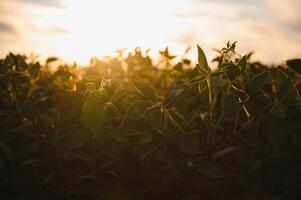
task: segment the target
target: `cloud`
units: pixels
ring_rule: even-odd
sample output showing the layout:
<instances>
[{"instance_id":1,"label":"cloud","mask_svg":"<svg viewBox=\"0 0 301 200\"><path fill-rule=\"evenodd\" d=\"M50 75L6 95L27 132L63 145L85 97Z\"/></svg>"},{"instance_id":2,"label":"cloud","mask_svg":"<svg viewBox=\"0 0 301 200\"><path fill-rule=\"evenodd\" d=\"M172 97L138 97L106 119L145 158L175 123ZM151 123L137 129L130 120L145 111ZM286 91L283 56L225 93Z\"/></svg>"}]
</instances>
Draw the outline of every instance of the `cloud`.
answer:
<instances>
[{"instance_id":1,"label":"cloud","mask_svg":"<svg viewBox=\"0 0 301 200\"><path fill-rule=\"evenodd\" d=\"M206 47L204 49L219 48L227 41L238 41L238 51L242 53L247 53L251 51L255 51L255 59L263 60L266 62L277 62L282 61L288 58L301 56L301 47L298 41L301 41L301 16L299 12L301 8L301 1L297 0L265 0L263 1L255 0L188 0L192 5L192 9L184 12L179 12L174 14L179 20L186 21L186 23L191 23L191 27L177 37L177 41L182 44L187 44L198 43Z\"/></svg>"},{"instance_id":2,"label":"cloud","mask_svg":"<svg viewBox=\"0 0 301 200\"><path fill-rule=\"evenodd\" d=\"M221 3L239 4L245 4L243 5L251 4L255 4L261 1L259 0L190 0L191 2L198 3L206 2Z\"/></svg>"},{"instance_id":3,"label":"cloud","mask_svg":"<svg viewBox=\"0 0 301 200\"><path fill-rule=\"evenodd\" d=\"M300 34L301 28L301 17L300 13L301 5L301 1L299 0L288 0L284 1L280 0L266 0L265 5L265 7L269 10L268 14L270 17L272 19L281 25L285 28L290 29L293 31L299 32Z\"/></svg>"},{"instance_id":4,"label":"cloud","mask_svg":"<svg viewBox=\"0 0 301 200\"><path fill-rule=\"evenodd\" d=\"M17 1L25 3L27 3L35 5L45 6L58 7L62 7L63 5L62 1L60 0L15 0Z\"/></svg>"},{"instance_id":5,"label":"cloud","mask_svg":"<svg viewBox=\"0 0 301 200\"><path fill-rule=\"evenodd\" d=\"M145 0L139 0L139 5L135 4L137 11L132 20L118 19L111 15L112 11L125 18L129 15L129 1L115 0L113 4L108 0L91 0L87 1L77 0L12 0L8 1L0 0L0 54L9 50L16 51L20 50L29 51L33 50L45 53L52 47L53 52L73 52L75 46L85 47L91 51L83 52L87 54L98 53L99 47L104 44L110 46L125 45L137 44L155 49L160 47L154 45L173 45L182 49L190 45L194 46L198 43L212 54L211 48L220 48L228 41L238 41L238 52L243 54L252 51L256 51L255 58L266 62L278 62L296 56L301 57L301 17L299 13L301 6L301 0L176 0L173 4L161 2L159 7L150 10L151 5L158 5L160 0L152 2ZM157 30L150 37L142 30ZM111 17L103 19L98 14L102 12ZM133 39L128 40L120 39L125 35ZM61 48L62 44L66 39L68 45L64 45L65 49ZM95 38L91 44L83 41ZM108 41L101 40L104 34ZM141 26L141 21L148 26ZM99 26L107 27L101 30ZM10 33L19 34L17 37ZM97 22L97 27L92 26ZM141 9L145 6L149 9ZM104 6L93 6L99 4ZM156 10L156 15L152 14ZM110 38L115 38L112 42ZM95 45L96 41L100 45ZM124 2L123 6L119 5ZM119 30L123 30L121 34Z\"/></svg>"},{"instance_id":6,"label":"cloud","mask_svg":"<svg viewBox=\"0 0 301 200\"><path fill-rule=\"evenodd\" d=\"M35 34L37 34L47 36L60 35L69 34L70 32L70 31L64 28L57 26L52 26L42 27L36 26L31 24L30 27L31 25L31 31Z\"/></svg>"},{"instance_id":7,"label":"cloud","mask_svg":"<svg viewBox=\"0 0 301 200\"><path fill-rule=\"evenodd\" d=\"M20 0L2 1L0 0L0 45L1 43L0 52L0 56L4 56L10 51L18 53L28 53L32 52L47 53L51 54L50 50L53 38L59 35L64 35L70 33L66 29L47 19L47 14L52 14L59 11L63 13L63 9L59 6L61 5L59 0L44 0L40 1L36 0Z\"/></svg>"},{"instance_id":8,"label":"cloud","mask_svg":"<svg viewBox=\"0 0 301 200\"><path fill-rule=\"evenodd\" d=\"M9 24L8 24L4 22L1 22L0 20L0 33L14 33L15 31L14 27Z\"/></svg>"}]
</instances>

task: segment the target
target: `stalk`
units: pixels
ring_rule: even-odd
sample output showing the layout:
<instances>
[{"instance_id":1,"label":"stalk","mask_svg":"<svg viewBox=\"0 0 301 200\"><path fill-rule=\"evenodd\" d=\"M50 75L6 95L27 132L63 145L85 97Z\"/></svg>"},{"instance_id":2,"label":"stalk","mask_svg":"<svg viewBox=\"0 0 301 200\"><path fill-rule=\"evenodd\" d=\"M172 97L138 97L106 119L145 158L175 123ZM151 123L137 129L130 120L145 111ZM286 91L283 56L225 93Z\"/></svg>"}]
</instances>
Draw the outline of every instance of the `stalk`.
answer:
<instances>
[{"instance_id":1,"label":"stalk","mask_svg":"<svg viewBox=\"0 0 301 200\"><path fill-rule=\"evenodd\" d=\"M209 125L209 130L210 132L212 127L213 113L213 94L211 80L210 75L208 72L207 79L208 95L208 99L209 109L208 113Z\"/></svg>"}]
</instances>

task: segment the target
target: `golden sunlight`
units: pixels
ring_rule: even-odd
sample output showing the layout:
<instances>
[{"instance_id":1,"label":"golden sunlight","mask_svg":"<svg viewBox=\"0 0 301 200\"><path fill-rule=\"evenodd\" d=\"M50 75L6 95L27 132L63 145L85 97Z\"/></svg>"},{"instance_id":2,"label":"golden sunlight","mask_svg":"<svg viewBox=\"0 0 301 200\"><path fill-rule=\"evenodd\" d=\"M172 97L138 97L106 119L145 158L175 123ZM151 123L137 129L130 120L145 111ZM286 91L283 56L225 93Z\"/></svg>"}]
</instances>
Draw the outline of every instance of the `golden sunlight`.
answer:
<instances>
[{"instance_id":1,"label":"golden sunlight","mask_svg":"<svg viewBox=\"0 0 301 200\"><path fill-rule=\"evenodd\" d=\"M169 200L230 199L301 199L301 14L301 0L0 0L0 199L71 200L144 200L163 199Z\"/></svg>"},{"instance_id":2,"label":"golden sunlight","mask_svg":"<svg viewBox=\"0 0 301 200\"><path fill-rule=\"evenodd\" d=\"M64 0L65 10L47 15L47 21L60 27L64 27L69 33L53 38L53 45L59 50L58 54L69 60L75 57L80 64L87 63L92 56L103 56L107 54L112 54L116 49L125 47L132 49L138 46L144 48L150 47L156 49L162 48L170 43L170 35L175 31L176 22L172 14L178 9L179 11L185 7L184 1L175 5L171 6L169 1L148 1L132 0L126 1L112 0L108 1L102 0L91 0L84 4L79 0Z\"/></svg>"},{"instance_id":3,"label":"golden sunlight","mask_svg":"<svg viewBox=\"0 0 301 200\"><path fill-rule=\"evenodd\" d=\"M218 1L214 0L176 0L170 1L154 0L150 1L145 0L45 0L13 0L9 1L0 1L0 56L4 55L9 51L28 54L29 53L39 54L42 58L55 55L60 57L69 62L75 61L83 65L88 64L91 57L95 56L100 57L113 54L116 49L127 48L132 51L135 47L140 47L145 50L149 48L152 56L157 55L158 50L169 46L173 54L182 54L184 49L190 46L194 47L198 43L207 51L210 59L216 54L211 49L221 46L228 41L239 41L238 50L243 54L256 50L254 59L270 62L280 62L286 59L300 56L300 45L297 41L301 41L300 28L300 17L298 13L299 1L295 0L288 0L292 3L286 3L279 0L266 0L262 1L250 0L235 1L231 0ZM282 48L287 45L290 48Z\"/></svg>"}]
</instances>

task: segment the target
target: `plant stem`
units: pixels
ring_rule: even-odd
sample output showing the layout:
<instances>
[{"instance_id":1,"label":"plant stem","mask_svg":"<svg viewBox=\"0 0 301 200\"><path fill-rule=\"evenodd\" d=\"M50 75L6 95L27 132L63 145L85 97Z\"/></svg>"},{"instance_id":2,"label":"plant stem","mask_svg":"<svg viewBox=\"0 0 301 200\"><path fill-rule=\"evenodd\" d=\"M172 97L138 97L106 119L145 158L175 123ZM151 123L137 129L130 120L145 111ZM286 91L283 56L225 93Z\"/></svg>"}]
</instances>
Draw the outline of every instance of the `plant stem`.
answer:
<instances>
[{"instance_id":1,"label":"plant stem","mask_svg":"<svg viewBox=\"0 0 301 200\"><path fill-rule=\"evenodd\" d=\"M209 126L209 130L210 132L212 127L213 113L213 90L211 80L209 72L207 78L208 96L208 100L209 108L208 114Z\"/></svg>"}]
</instances>

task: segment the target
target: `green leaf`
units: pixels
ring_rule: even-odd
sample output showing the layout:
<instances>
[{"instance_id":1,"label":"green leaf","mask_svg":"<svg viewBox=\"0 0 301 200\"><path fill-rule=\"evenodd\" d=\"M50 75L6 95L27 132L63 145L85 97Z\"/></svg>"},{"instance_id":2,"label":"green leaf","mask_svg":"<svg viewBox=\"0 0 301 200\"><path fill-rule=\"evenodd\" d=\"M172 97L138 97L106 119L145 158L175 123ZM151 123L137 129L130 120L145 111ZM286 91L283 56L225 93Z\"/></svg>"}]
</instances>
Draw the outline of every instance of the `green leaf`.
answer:
<instances>
[{"instance_id":1,"label":"green leaf","mask_svg":"<svg viewBox=\"0 0 301 200\"><path fill-rule=\"evenodd\" d=\"M6 75L11 76L24 76L26 75L18 71L9 69L6 71Z\"/></svg>"},{"instance_id":2,"label":"green leaf","mask_svg":"<svg viewBox=\"0 0 301 200\"><path fill-rule=\"evenodd\" d=\"M276 151L278 151L285 148L289 148L291 145L291 140L290 129L287 127L290 127L290 123L288 123L282 120L272 116L268 115L262 120L262 128L263 134L265 138L274 149Z\"/></svg>"},{"instance_id":3,"label":"green leaf","mask_svg":"<svg viewBox=\"0 0 301 200\"><path fill-rule=\"evenodd\" d=\"M66 140L64 144L68 147L72 148L73 149L78 148L85 144L89 141L90 137L89 135L83 133L81 134L73 134Z\"/></svg>"},{"instance_id":4,"label":"green leaf","mask_svg":"<svg viewBox=\"0 0 301 200\"><path fill-rule=\"evenodd\" d=\"M301 59L290 59L292 60L287 60L286 62L287 66L296 72L300 74L301 74Z\"/></svg>"},{"instance_id":5,"label":"green leaf","mask_svg":"<svg viewBox=\"0 0 301 200\"><path fill-rule=\"evenodd\" d=\"M78 150L80 149L73 149L70 151L66 151L66 155L73 158L83 161L90 161L90 155L81 151Z\"/></svg>"},{"instance_id":6,"label":"green leaf","mask_svg":"<svg viewBox=\"0 0 301 200\"><path fill-rule=\"evenodd\" d=\"M176 142L176 143L180 148L183 152L193 154L197 152L199 144L199 135L194 133L188 133L190 134L180 135L175 136Z\"/></svg>"},{"instance_id":7,"label":"green leaf","mask_svg":"<svg viewBox=\"0 0 301 200\"><path fill-rule=\"evenodd\" d=\"M0 59L0 74L4 74L8 69L8 65L4 63L4 61Z\"/></svg>"},{"instance_id":8,"label":"green leaf","mask_svg":"<svg viewBox=\"0 0 301 200\"><path fill-rule=\"evenodd\" d=\"M110 102L114 103L115 102L119 100L119 99L125 95L127 90L125 89L116 89L110 99Z\"/></svg>"},{"instance_id":9,"label":"green leaf","mask_svg":"<svg viewBox=\"0 0 301 200\"><path fill-rule=\"evenodd\" d=\"M175 65L174 65L173 69L179 72L183 71L183 63L180 62L178 63Z\"/></svg>"},{"instance_id":10,"label":"green leaf","mask_svg":"<svg viewBox=\"0 0 301 200\"><path fill-rule=\"evenodd\" d=\"M235 151L239 149L239 147L228 147L224 149L220 151L219 151L212 156L215 158L215 159L223 156L230 153Z\"/></svg>"},{"instance_id":11,"label":"green leaf","mask_svg":"<svg viewBox=\"0 0 301 200\"><path fill-rule=\"evenodd\" d=\"M295 88L291 78L289 77L287 73L285 73L280 67L278 68L271 69L271 72L272 78L275 82L278 87L278 91L277 92L282 94L286 94L288 95L292 94L296 95L296 88Z\"/></svg>"},{"instance_id":12,"label":"green leaf","mask_svg":"<svg viewBox=\"0 0 301 200\"><path fill-rule=\"evenodd\" d=\"M48 59L47 57L46 64L57 61L59 59L55 57L49 57Z\"/></svg>"},{"instance_id":13,"label":"green leaf","mask_svg":"<svg viewBox=\"0 0 301 200\"><path fill-rule=\"evenodd\" d=\"M43 177L40 183L41 184L46 184L52 181L55 176L55 173L51 173Z\"/></svg>"},{"instance_id":14,"label":"green leaf","mask_svg":"<svg viewBox=\"0 0 301 200\"><path fill-rule=\"evenodd\" d=\"M157 102L158 100L158 99L157 95L155 91L152 87L146 86L137 82L134 82L135 87L140 94L145 97L154 102Z\"/></svg>"},{"instance_id":15,"label":"green leaf","mask_svg":"<svg viewBox=\"0 0 301 200\"><path fill-rule=\"evenodd\" d=\"M297 99L291 97L287 97L282 99L274 105L270 110L269 112L272 113L278 113L282 111L286 108L290 106L298 103L297 100Z\"/></svg>"},{"instance_id":16,"label":"green leaf","mask_svg":"<svg viewBox=\"0 0 301 200\"><path fill-rule=\"evenodd\" d=\"M246 86L246 92L249 93L254 93L256 92L265 85L269 77L269 72L267 71L265 71L261 73L256 76L252 79L246 83L245 88Z\"/></svg>"},{"instance_id":17,"label":"green leaf","mask_svg":"<svg viewBox=\"0 0 301 200\"><path fill-rule=\"evenodd\" d=\"M102 99L106 97L108 92L107 91L105 88L101 87L100 88L99 87L97 91L94 92L97 92L98 97L100 97Z\"/></svg>"},{"instance_id":18,"label":"green leaf","mask_svg":"<svg viewBox=\"0 0 301 200\"><path fill-rule=\"evenodd\" d=\"M200 167L199 172L203 174L212 179L219 179L225 177L225 174L223 170L213 165L209 164L205 164Z\"/></svg>"},{"instance_id":19,"label":"green leaf","mask_svg":"<svg viewBox=\"0 0 301 200\"><path fill-rule=\"evenodd\" d=\"M41 67L39 63L34 63L36 64L31 65L29 72L30 76L32 79L36 79L39 74L40 70Z\"/></svg>"},{"instance_id":20,"label":"green leaf","mask_svg":"<svg viewBox=\"0 0 301 200\"><path fill-rule=\"evenodd\" d=\"M233 96L229 95L228 95L224 97L223 106L224 115L227 117L229 117L233 116L237 114L237 112L239 112L242 107L241 106L236 100Z\"/></svg>"},{"instance_id":21,"label":"green leaf","mask_svg":"<svg viewBox=\"0 0 301 200\"><path fill-rule=\"evenodd\" d=\"M27 167L28 166L36 163L40 161L39 160L29 159L31 160L26 160L23 162L21 164L22 167Z\"/></svg>"},{"instance_id":22,"label":"green leaf","mask_svg":"<svg viewBox=\"0 0 301 200\"><path fill-rule=\"evenodd\" d=\"M131 132L126 134L127 140L129 143L134 144L146 144L152 142L152 134L147 132L135 131L136 132Z\"/></svg>"},{"instance_id":23,"label":"green leaf","mask_svg":"<svg viewBox=\"0 0 301 200\"><path fill-rule=\"evenodd\" d=\"M210 77L214 78L212 77L217 77L222 75L226 73L223 71L215 71L211 73L210 76Z\"/></svg>"},{"instance_id":24,"label":"green leaf","mask_svg":"<svg viewBox=\"0 0 301 200\"><path fill-rule=\"evenodd\" d=\"M249 55L244 55L239 61L237 65L238 65L242 74L246 74L247 64L247 57L250 55L248 54Z\"/></svg>"},{"instance_id":25,"label":"green leaf","mask_svg":"<svg viewBox=\"0 0 301 200\"><path fill-rule=\"evenodd\" d=\"M231 81L235 79L240 73L240 72L239 68L235 65L233 64L229 64L231 65L227 65L225 68L225 71L229 80Z\"/></svg>"},{"instance_id":26,"label":"green leaf","mask_svg":"<svg viewBox=\"0 0 301 200\"><path fill-rule=\"evenodd\" d=\"M184 134L186 134L185 130L181 127L177 121L171 116L168 110L164 108L164 112L165 112L167 118L175 129L176 130L181 133Z\"/></svg>"},{"instance_id":27,"label":"green leaf","mask_svg":"<svg viewBox=\"0 0 301 200\"><path fill-rule=\"evenodd\" d=\"M8 146L4 143L0 141L0 153L6 157L6 159L7 159L11 162L15 161L14 160L14 155L10 147Z\"/></svg>"},{"instance_id":28,"label":"green leaf","mask_svg":"<svg viewBox=\"0 0 301 200\"><path fill-rule=\"evenodd\" d=\"M148 100L137 100L133 102L133 107L137 108L139 111L145 113L143 112L147 111L148 108L152 107L152 105L150 101Z\"/></svg>"},{"instance_id":29,"label":"green leaf","mask_svg":"<svg viewBox=\"0 0 301 200\"><path fill-rule=\"evenodd\" d=\"M124 98L120 101L122 101L122 106L125 111L129 111L130 108L131 110L132 104L133 106L132 102L130 102L128 98Z\"/></svg>"},{"instance_id":30,"label":"green leaf","mask_svg":"<svg viewBox=\"0 0 301 200\"><path fill-rule=\"evenodd\" d=\"M210 69L208 65L207 59L204 52L199 45L197 45L198 53L198 63L197 67L200 73L203 74L208 74L210 71Z\"/></svg>"},{"instance_id":31,"label":"green leaf","mask_svg":"<svg viewBox=\"0 0 301 200\"><path fill-rule=\"evenodd\" d=\"M97 134L101 129L105 119L105 114L104 105L97 100L94 96L89 96L85 102L82 107L81 118L81 122L84 127L89 131L94 134Z\"/></svg>"},{"instance_id":32,"label":"green leaf","mask_svg":"<svg viewBox=\"0 0 301 200\"><path fill-rule=\"evenodd\" d=\"M184 84L188 84L186 85L196 84L207 80L206 79L204 76L198 77L200 76L198 76L189 81Z\"/></svg>"}]
</instances>

